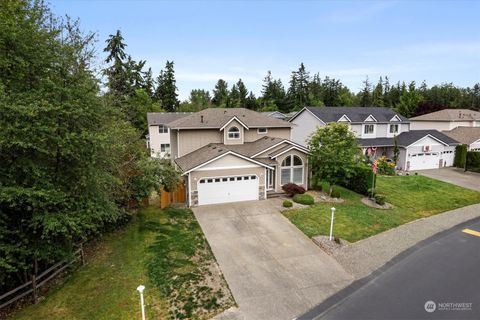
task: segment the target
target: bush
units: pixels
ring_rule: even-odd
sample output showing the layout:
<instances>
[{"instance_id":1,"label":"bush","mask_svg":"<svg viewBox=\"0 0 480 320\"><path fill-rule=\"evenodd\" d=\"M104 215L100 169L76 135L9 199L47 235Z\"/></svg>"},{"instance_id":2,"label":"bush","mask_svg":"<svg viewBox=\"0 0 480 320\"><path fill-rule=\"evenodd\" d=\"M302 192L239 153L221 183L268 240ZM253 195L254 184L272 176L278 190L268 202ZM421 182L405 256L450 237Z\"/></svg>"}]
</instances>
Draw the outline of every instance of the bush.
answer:
<instances>
[{"instance_id":1,"label":"bush","mask_svg":"<svg viewBox=\"0 0 480 320\"><path fill-rule=\"evenodd\" d=\"M345 178L344 180L340 185L359 194L368 195L369 191L372 187L374 176L371 167L361 164L363 165L358 165L354 168L352 176L349 179Z\"/></svg>"},{"instance_id":2,"label":"bush","mask_svg":"<svg viewBox=\"0 0 480 320\"><path fill-rule=\"evenodd\" d=\"M455 149L454 164L452 164L456 167L461 168L465 168L467 156L467 145L461 144L463 145L457 145Z\"/></svg>"},{"instance_id":3,"label":"bush","mask_svg":"<svg viewBox=\"0 0 480 320\"><path fill-rule=\"evenodd\" d=\"M293 200L294 202L306 205L311 205L315 202L314 201L313 197L307 194L296 194L293 198Z\"/></svg>"},{"instance_id":4,"label":"bush","mask_svg":"<svg viewBox=\"0 0 480 320\"><path fill-rule=\"evenodd\" d=\"M289 183L282 186L283 191L285 192L287 196L292 197L296 195L297 194L303 194L305 193L305 189L302 187L293 183Z\"/></svg>"},{"instance_id":5,"label":"bush","mask_svg":"<svg viewBox=\"0 0 480 320\"><path fill-rule=\"evenodd\" d=\"M380 205L384 205L385 203L385 199L386 199L385 195L381 194L376 194L375 197L375 202Z\"/></svg>"},{"instance_id":6,"label":"bush","mask_svg":"<svg viewBox=\"0 0 480 320\"><path fill-rule=\"evenodd\" d=\"M387 158L384 156L381 157L377 159L377 173L383 175L395 175L395 163L393 162L388 162Z\"/></svg>"},{"instance_id":7,"label":"bush","mask_svg":"<svg viewBox=\"0 0 480 320\"><path fill-rule=\"evenodd\" d=\"M293 205L293 203L292 202L288 200L284 200L283 203L283 207L288 208L292 207Z\"/></svg>"},{"instance_id":8,"label":"bush","mask_svg":"<svg viewBox=\"0 0 480 320\"><path fill-rule=\"evenodd\" d=\"M465 165L466 170L478 172L480 172L480 152L478 151L468 151L466 155L466 167Z\"/></svg>"},{"instance_id":9,"label":"bush","mask_svg":"<svg viewBox=\"0 0 480 320\"><path fill-rule=\"evenodd\" d=\"M341 198L341 195L340 190L336 189L333 189L331 195L332 198Z\"/></svg>"}]
</instances>

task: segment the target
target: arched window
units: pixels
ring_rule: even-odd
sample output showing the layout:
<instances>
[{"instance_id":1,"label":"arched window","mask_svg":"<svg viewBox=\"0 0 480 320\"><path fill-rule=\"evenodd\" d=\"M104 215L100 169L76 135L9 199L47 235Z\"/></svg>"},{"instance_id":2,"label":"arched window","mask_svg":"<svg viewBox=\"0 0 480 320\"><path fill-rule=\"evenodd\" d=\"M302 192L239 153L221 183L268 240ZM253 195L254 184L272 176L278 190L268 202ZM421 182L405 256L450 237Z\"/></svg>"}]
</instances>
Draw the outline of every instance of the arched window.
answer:
<instances>
[{"instance_id":1,"label":"arched window","mask_svg":"<svg viewBox=\"0 0 480 320\"><path fill-rule=\"evenodd\" d=\"M301 158L295 155L288 155L283 161L281 165L281 184L283 185L292 182L298 184L303 184L304 171L304 167L303 162Z\"/></svg>"},{"instance_id":2,"label":"arched window","mask_svg":"<svg viewBox=\"0 0 480 320\"><path fill-rule=\"evenodd\" d=\"M234 127L229 128L228 133L228 139L239 139L240 137L240 131L237 127L233 126Z\"/></svg>"}]
</instances>

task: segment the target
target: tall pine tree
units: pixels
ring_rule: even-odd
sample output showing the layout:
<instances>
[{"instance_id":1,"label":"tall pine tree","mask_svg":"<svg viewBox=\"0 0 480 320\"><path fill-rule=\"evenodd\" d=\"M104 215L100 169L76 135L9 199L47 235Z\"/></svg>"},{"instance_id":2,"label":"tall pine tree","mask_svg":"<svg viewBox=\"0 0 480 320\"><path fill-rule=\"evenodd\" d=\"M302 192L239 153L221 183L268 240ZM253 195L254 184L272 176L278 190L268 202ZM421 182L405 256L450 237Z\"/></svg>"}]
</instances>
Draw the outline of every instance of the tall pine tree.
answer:
<instances>
[{"instance_id":1,"label":"tall pine tree","mask_svg":"<svg viewBox=\"0 0 480 320\"><path fill-rule=\"evenodd\" d=\"M165 68L166 69L161 71L157 80L157 88L155 94L156 99L160 102L162 108L167 111L172 112L176 111L179 105L175 76L174 69L174 61L167 61Z\"/></svg>"}]
</instances>

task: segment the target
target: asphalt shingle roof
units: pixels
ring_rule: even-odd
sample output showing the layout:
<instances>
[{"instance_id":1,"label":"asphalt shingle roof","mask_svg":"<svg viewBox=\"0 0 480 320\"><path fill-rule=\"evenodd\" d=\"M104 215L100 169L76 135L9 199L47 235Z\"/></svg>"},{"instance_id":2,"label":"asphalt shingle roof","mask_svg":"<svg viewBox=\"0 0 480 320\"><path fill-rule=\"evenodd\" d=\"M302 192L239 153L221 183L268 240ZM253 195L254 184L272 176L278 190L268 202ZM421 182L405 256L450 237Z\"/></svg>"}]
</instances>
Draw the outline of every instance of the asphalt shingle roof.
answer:
<instances>
[{"instance_id":1,"label":"asphalt shingle roof","mask_svg":"<svg viewBox=\"0 0 480 320\"><path fill-rule=\"evenodd\" d=\"M222 127L235 116L236 117L249 128L268 127L292 127L289 122L271 117L264 114L243 108L209 108L174 121L172 121L167 125L171 128L187 129L202 128L220 128Z\"/></svg>"},{"instance_id":2,"label":"asphalt shingle roof","mask_svg":"<svg viewBox=\"0 0 480 320\"><path fill-rule=\"evenodd\" d=\"M165 125L171 122L193 114L192 112L150 112L152 113L147 113L147 119L148 125Z\"/></svg>"},{"instance_id":3,"label":"asphalt shingle roof","mask_svg":"<svg viewBox=\"0 0 480 320\"><path fill-rule=\"evenodd\" d=\"M461 143L469 145L480 139L480 127L458 127L454 129L449 131L443 131L444 134Z\"/></svg>"},{"instance_id":4,"label":"asphalt shingle roof","mask_svg":"<svg viewBox=\"0 0 480 320\"><path fill-rule=\"evenodd\" d=\"M430 135L436 138L449 145L457 145L458 141L455 140L441 132L436 130L411 130L413 131L403 132L397 136L397 144L402 147L406 147L412 144L428 135ZM374 138L372 139L357 139L358 143L363 147L374 146L394 146L394 138Z\"/></svg>"},{"instance_id":5,"label":"asphalt shingle roof","mask_svg":"<svg viewBox=\"0 0 480 320\"><path fill-rule=\"evenodd\" d=\"M446 109L430 113L415 117L410 118L410 120L417 121L467 121L480 120L480 112L472 110L466 109Z\"/></svg>"},{"instance_id":6,"label":"asphalt shingle roof","mask_svg":"<svg viewBox=\"0 0 480 320\"><path fill-rule=\"evenodd\" d=\"M404 122L408 122L408 119L402 116L393 110L389 108L383 107L305 107L312 113L323 121L327 123L332 122L337 122L345 114L352 122L363 122L371 115L379 122L389 122L396 115Z\"/></svg>"}]
</instances>

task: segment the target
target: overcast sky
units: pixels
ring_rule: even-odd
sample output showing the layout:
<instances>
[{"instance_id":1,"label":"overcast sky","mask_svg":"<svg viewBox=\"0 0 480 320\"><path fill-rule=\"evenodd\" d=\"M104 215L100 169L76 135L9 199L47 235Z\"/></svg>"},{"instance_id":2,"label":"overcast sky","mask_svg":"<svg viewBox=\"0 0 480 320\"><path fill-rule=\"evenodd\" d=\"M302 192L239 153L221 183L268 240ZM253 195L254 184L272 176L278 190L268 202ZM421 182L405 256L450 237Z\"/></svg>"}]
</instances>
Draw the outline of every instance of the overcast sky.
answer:
<instances>
[{"instance_id":1,"label":"overcast sky","mask_svg":"<svg viewBox=\"0 0 480 320\"><path fill-rule=\"evenodd\" d=\"M100 57L104 57L102 50L107 36L120 28L128 46L126 51L137 60L146 60L156 76L167 60L174 60L180 99L186 99L191 89L199 88L211 90L219 77L232 84L242 77L249 90L259 94L264 75L270 70L275 78L281 78L287 84L291 72L303 61L309 72L338 78L353 91L359 90L366 75L374 82L382 75L388 75L392 82L414 80L418 82L426 80L429 85L448 82L461 86L470 86L480 81L480 1L266 1L58 1L51 1L53 11L57 14L80 18L82 27L86 30L97 32Z\"/></svg>"}]
</instances>

